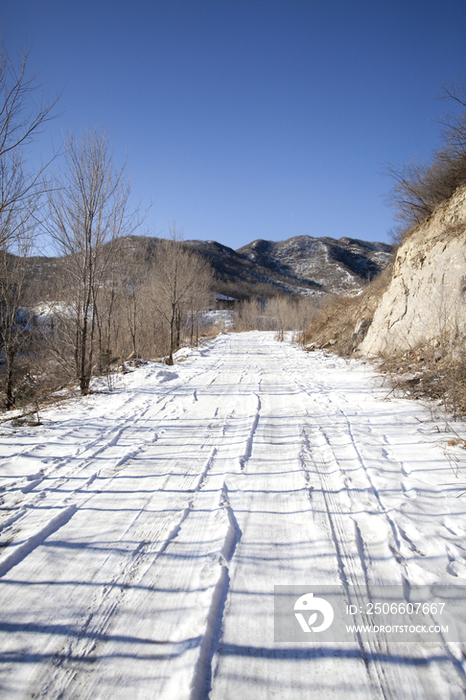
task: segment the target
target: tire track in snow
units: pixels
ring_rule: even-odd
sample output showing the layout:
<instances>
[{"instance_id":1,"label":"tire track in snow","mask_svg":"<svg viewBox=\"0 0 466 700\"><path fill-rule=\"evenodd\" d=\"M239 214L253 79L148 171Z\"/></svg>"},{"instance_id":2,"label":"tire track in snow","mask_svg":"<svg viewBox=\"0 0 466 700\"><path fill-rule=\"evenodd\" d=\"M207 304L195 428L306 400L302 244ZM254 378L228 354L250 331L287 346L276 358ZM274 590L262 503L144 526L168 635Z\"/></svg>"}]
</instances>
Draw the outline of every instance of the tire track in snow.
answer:
<instances>
[{"instance_id":1,"label":"tire track in snow","mask_svg":"<svg viewBox=\"0 0 466 700\"><path fill-rule=\"evenodd\" d=\"M342 478L347 469L341 469L338 457L326 428L320 424L318 415L309 415L308 409L304 406L308 421L312 419L312 424L303 427L304 439L303 468L309 458L319 476L321 492L323 496L332 539L336 554L341 582L349 604L355 604L358 610L366 610L367 593L370 597L370 585L366 559L368 555L362 533L356 518L348 514L345 518L338 494L346 493L349 498L351 490L346 477ZM399 688L404 687L405 697L416 698L423 697L426 690L422 675L418 675L414 667L412 672L403 678L397 665L391 669L383 663L382 659L390 657L390 648L385 636L381 634L375 642L363 638L362 634L357 631L356 636L369 681L381 698L399 698ZM334 410L335 415L344 418L351 446L370 486L370 491L374 497L378 517L390 516L382 501L378 492L368 474L366 465L356 443L349 418L341 407L341 403L348 403L346 397L338 395L339 404ZM318 408L323 398L331 406L335 405L330 391L319 383ZM403 561L392 548L392 553L400 566L400 581L405 582ZM301 379L296 379L296 383L303 392L310 394L309 387L304 385ZM326 423L329 419L328 410L319 410ZM370 625L372 620L364 615L360 623ZM335 484L333 476L341 473L340 486ZM395 531L391 528L395 542L399 542L395 523ZM353 521L351 529L346 522L350 516ZM352 530L354 534L354 542L347 536ZM312 441L307 434L309 428L313 437ZM343 493L341 487L343 483L345 487ZM369 510L366 503L365 511Z\"/></svg>"},{"instance_id":2,"label":"tire track in snow","mask_svg":"<svg viewBox=\"0 0 466 700\"><path fill-rule=\"evenodd\" d=\"M107 558L102 564L102 568L113 572L111 579L95 594L85 618L80 623L73 634L63 641L61 649L57 654L50 673L44 674L46 678L38 695L60 699L74 680L76 669L82 662L95 660L98 656L100 647L104 645L115 616L124 604L131 589L140 585L147 570L155 566L157 561L176 539L193 508L195 496L202 489L217 452L217 447L213 447L199 474L196 485L191 490L192 496L187 506L182 509L176 520L168 525L168 531L154 543L147 536L120 562L111 551ZM147 508L152 497L151 495L120 538L120 543L130 539L139 540L136 534L138 521Z\"/></svg>"},{"instance_id":3,"label":"tire track in snow","mask_svg":"<svg viewBox=\"0 0 466 700\"><path fill-rule=\"evenodd\" d=\"M161 558L170 561L172 548L181 540L193 512L203 512L196 503L199 493L204 491L208 480L205 496L211 500L209 473L214 463L217 449L211 445L210 453L199 474L193 475L191 466L184 465L175 476L177 484L173 489L168 488L169 496L176 491L179 495L175 501L167 501L168 509L167 515L155 509L166 522L168 515L170 522L163 536L157 535L155 543L147 530L147 523L133 533L137 518L127 531L121 534L120 540L112 542L112 548L117 551L110 565L111 552L106 570L113 572L112 578L104 578L105 584L94 597L90 610L77 626L71 624L69 637L64 640L61 649L54 649L52 659L39 675L43 680L38 693L49 697L68 697L69 693L80 692L76 681L77 669L92 669L88 664L84 668L80 662L98 659L101 646L107 646L114 635L108 633L113 628L125 601L137 590L145 590L145 584L139 585L149 571L148 579L154 582L152 568L156 574ZM114 416L119 422L116 431L108 429L102 445L102 429L91 441L87 440L69 459L61 460L71 468L66 470L68 481L54 482L56 496L65 497L64 502L77 513L99 495L103 485L107 493L111 493L112 474L134 457L135 451L128 451L130 446L123 444L122 448L127 453L122 455L120 445L129 434L140 435L141 417L127 416ZM151 420L163 418L167 428L165 435L160 441L163 447L163 459L167 459L171 440L170 429L174 428L178 440L183 436L184 428L176 429L177 419L185 416L187 411L201 402L202 385L195 388L185 387L164 401L150 416ZM189 433L193 439L189 454L204 439L204 446L212 438L212 431L220 433L222 428L221 419L217 418L218 406L215 412L216 420ZM67 486L78 475L87 476L85 483L76 489L66 490ZM177 521L173 522L173 511L178 500L186 499L190 502L177 512ZM220 554L226 561L230 556L229 544L224 544ZM89 473L96 460L107 465ZM225 513L224 521L228 520L227 505L221 504L219 511ZM122 557L122 552L132 541L135 546ZM53 472L58 471L63 477L63 471L55 461ZM205 373L205 383L210 382L212 373ZM225 466L222 462L221 469L223 483L225 476ZM101 416L91 417L97 427ZM167 415L174 401L180 404ZM219 368L225 361L223 357L217 361ZM183 652L185 645L181 645L176 654ZM91 485L97 486L90 494L88 490ZM89 675L87 671L82 676L84 682ZM219 534L225 535L223 524ZM80 461L79 466L72 460L76 458ZM85 606L89 611L90 599ZM148 445L142 445L142 451ZM219 590L219 583L214 590Z\"/></svg>"},{"instance_id":4,"label":"tire track in snow","mask_svg":"<svg viewBox=\"0 0 466 700\"><path fill-rule=\"evenodd\" d=\"M0 563L0 578L7 573L40 545L44 543L49 536L68 523L76 512L77 506L74 504L65 508L53 517L35 534L31 536L25 541L17 546L10 553L8 551Z\"/></svg>"},{"instance_id":5,"label":"tire track in snow","mask_svg":"<svg viewBox=\"0 0 466 700\"><path fill-rule=\"evenodd\" d=\"M379 467L374 471L367 462L359 445L364 445L364 438L358 440L354 434L352 423L349 416L342 407L342 403L349 404L342 394L338 393L333 397L334 392L326 390L325 399L335 416L335 423L337 427L343 419L343 434L347 434L350 440L350 448L353 452L355 461L359 464L364 477L377 501L379 513L383 513L391 534L390 541L390 551L402 570L402 578L409 580L410 576L407 568L410 557L408 553L412 552L422 557L426 556L409 537L405 537L405 530L399 524L401 514L395 506L394 518L392 514L393 492L389 489L389 499L385 498L382 491L376 486L377 476L384 471L383 467ZM411 467L397 459L391 448L391 443L384 431L376 428L370 423L370 416L365 427L367 434L371 435L371 444L378 453L377 458L381 456L386 466L386 472L389 476L395 467L399 470L401 475L408 478L408 483L402 480L398 484L393 481L393 488L399 488L402 494L408 499L413 499L417 497L416 490L410 486ZM348 492L352 494L352 477L348 476ZM367 408L359 406L361 415L367 415ZM323 428L325 434L328 434L328 441L332 442L329 431ZM432 483L426 482L426 488L433 488ZM359 422L361 417L356 413ZM443 552L437 552L440 557Z\"/></svg>"},{"instance_id":6,"label":"tire track in snow","mask_svg":"<svg viewBox=\"0 0 466 700\"><path fill-rule=\"evenodd\" d=\"M335 425L326 410L320 412L324 421L324 426L320 425L318 415L308 416L313 422L313 429L317 430L317 440L308 441L308 446L318 457L321 467L321 475L326 474L328 479L332 480L330 472L334 474L339 471L343 477L348 471L347 464L341 469L339 454L346 450L346 454L340 458L346 461L353 459L360 466L369 487L368 493L372 494L375 508L371 508L367 501L359 505L358 511L364 514L363 523L367 531L366 517L384 519L395 544L390 546L390 554L397 562L401 585L409 587L409 577L405 558L401 552L401 538L404 534L391 515L390 510L371 477L370 470L356 440L350 419L341 406L339 394L337 407L330 391L325 391L325 402L334 407ZM363 652L369 678L376 683L384 697L394 698L399 697L399 688L403 686L405 698L432 697L431 681L415 663L416 658L422 661L429 656L429 650L422 647L416 649L400 647L400 655L404 652L408 658L413 658L413 665L401 675L399 666L395 664L391 667L381 662L381 659L390 658L392 651L383 634L374 642L363 639L359 633L358 644ZM368 561L371 562L371 546L364 539L366 532L360 527L359 516L352 515L355 535L355 543L360 561L360 580L364 582L367 593L370 597L371 584L369 578ZM345 530L331 526L333 541L338 540L338 557L348 570L352 552L347 550L345 543ZM358 593L358 586L350 585L345 588L350 601L349 594L356 595L355 605L365 608L366 597L362 588ZM387 441L386 435L380 435L375 447L387 461L387 468L393 463L383 446ZM349 495L357 488L346 475L342 480ZM353 457L348 457L348 447L343 447L345 441L340 438L346 434L350 441L349 449L353 451ZM326 508L329 517L336 521L335 505L331 504L331 509ZM460 677L460 684L464 685L464 670L453 663ZM446 659L453 653L448 649L448 645L443 644ZM344 567L340 565L343 583L347 579ZM371 619L362 619L362 624L371 624ZM333 434L339 439L335 450ZM325 426L328 422L333 426L330 432ZM333 488L336 497L339 488ZM335 470L329 467L334 464ZM346 534L351 530L347 527Z\"/></svg>"},{"instance_id":7,"label":"tire track in snow","mask_svg":"<svg viewBox=\"0 0 466 700\"><path fill-rule=\"evenodd\" d=\"M417 527L412 522L412 518L407 518L390 504L390 488L388 492L389 498L385 498L382 491L377 487L376 482L371 473L373 469L368 465L355 436L350 418L341 407L336 410L343 420L342 428L349 437L350 441L349 449L353 452L355 461L359 464L370 489L376 500L378 512L383 515L391 535L388 540L390 551L399 566L401 580L411 586L410 563L412 559L412 554L416 555L418 559L426 556L425 552L419 549L412 537L408 534L407 530L418 533ZM379 435L381 453L386 462L389 473L391 465L395 464L405 476L406 470L404 465L390 456L382 445L387 445L387 436ZM397 485L405 496L410 498L410 493L406 491L406 486L402 483ZM442 546L435 556L440 556L444 553ZM427 488L438 488L436 485L426 484ZM377 473L381 471L380 467L373 473L377 478Z\"/></svg>"},{"instance_id":8,"label":"tire track in snow","mask_svg":"<svg viewBox=\"0 0 466 700\"><path fill-rule=\"evenodd\" d=\"M170 545L177 537L180 532L182 526L193 509L194 505L195 495L202 489L207 477L208 473L212 467L215 456L217 452L217 448L213 447L209 456L199 477L198 483L192 491L193 494L189 501L187 506L183 510L181 515L178 521L171 530L165 539L157 553L156 559L163 554Z\"/></svg>"},{"instance_id":9,"label":"tire track in snow","mask_svg":"<svg viewBox=\"0 0 466 700\"><path fill-rule=\"evenodd\" d=\"M350 441L350 448L353 452L353 458L359 465L369 486L370 491L376 499L376 511L384 516L392 533L394 545L391 546L391 552L400 567L400 580L407 576L407 572L404 566L404 558L401 552L401 546L400 535L396 523L390 515L390 509L386 507L381 496L372 479L365 461L357 444L349 418L341 407L341 403L349 403L344 396L338 395L338 406L330 396L332 392L322 385L318 385L319 391L325 398L325 402L333 407L332 429L338 428L340 434L347 434ZM345 475L344 481L348 496L352 496L351 478L347 476L345 469L340 469L339 460L332 442L332 438L325 426L320 424L317 416L310 415L308 409L304 409L308 418L319 432L320 436L318 440L321 448L335 464L338 470ZM308 393L310 388L297 379L296 383L304 393ZM341 430L339 418L343 419L346 429ZM324 414L328 421L328 409ZM355 519L356 528L360 528ZM370 507L366 504L366 510ZM347 461L348 456L344 456Z\"/></svg>"},{"instance_id":10,"label":"tire track in snow","mask_svg":"<svg viewBox=\"0 0 466 700\"><path fill-rule=\"evenodd\" d=\"M149 543L142 541L129 556L124 567L114 577L111 581L101 588L89 607L89 611L84 618L74 629L70 629L67 634L60 650L54 654L53 660L44 676L45 680L34 693L34 697L60 698L67 697L67 691L75 680L77 670L83 662L92 663L98 658L99 647L105 640L114 616L124 602L126 592L129 586L137 577L138 571L144 558L147 554ZM131 633L126 637L131 640Z\"/></svg>"},{"instance_id":11,"label":"tire track in snow","mask_svg":"<svg viewBox=\"0 0 466 700\"><path fill-rule=\"evenodd\" d=\"M103 454L108 450L115 447L127 428L123 426L120 430L113 430L110 439L95 449L80 466L74 466L68 475L60 475L55 479L50 475L44 473L42 478L32 481L30 488L22 489L23 494L27 496L31 493L32 498L24 499L16 504L18 512L2 523L2 534L10 537L10 547L6 546L0 554L0 572L9 560L16 560L16 550L22 549L25 558L35 547L28 549L24 544L37 541L40 545L41 533L47 532L50 527L53 533L55 516L47 523L41 522L46 501L49 508L81 508L87 501L80 498L98 477L102 480L96 491L103 490L106 479L118 472L132 459L136 456L146 447L145 443L127 449L117 458L113 457L111 466L104 466L90 475L85 482L71 489L71 493L63 488L73 480L81 478L81 474L87 472L95 459ZM37 494L32 494L32 490L41 484L48 489ZM14 542L20 538L23 532L26 540L23 544L14 546ZM29 535L29 531L37 529L36 533ZM9 530L14 523L14 529L10 535Z\"/></svg>"},{"instance_id":12,"label":"tire track in snow","mask_svg":"<svg viewBox=\"0 0 466 700\"><path fill-rule=\"evenodd\" d=\"M361 619L360 624L371 625L371 619L365 614L367 598L366 593L368 583L362 542L358 535L357 524L353 522L353 528L348 529L348 515L346 519L336 496L341 489L335 485L331 475L340 471L337 459L324 448L323 435L328 447L331 447L322 432L320 439L314 434L312 441L303 427L302 465L309 474L307 463L311 464L318 475L330 530L330 534L336 555L340 579L348 605L355 605ZM375 640L364 639L361 632L356 631L355 636L370 684L379 698L396 700L399 696L399 689L401 681L398 671L388 672L386 667L381 661L389 656L389 646L383 633ZM317 431L321 431L320 426L316 426Z\"/></svg>"},{"instance_id":13,"label":"tire track in snow","mask_svg":"<svg viewBox=\"0 0 466 700\"><path fill-rule=\"evenodd\" d=\"M126 414L122 424L113 419L114 424L107 428L98 429L98 434L84 444L79 444L71 454L62 459L46 460L48 467L43 467L39 473L27 476L24 480L26 485L20 489L25 497L15 502L14 507L19 510L17 516L13 516L4 521L0 529L6 535L17 540L24 531L27 540L36 535L28 535L28 530L39 528L39 532L48 526L40 523L41 512L47 504L50 509L70 505L70 501L74 501L78 508L84 504L78 497L89 488L97 478L102 479L98 491L104 487L105 479L110 478L122 469L133 459L157 439L157 434L149 428L149 439L145 438L141 439L141 434L147 421L144 417L149 409L147 408L135 418L133 413ZM86 478L85 482L67 490L67 486L78 480L82 480L97 458L105 462L107 451L117 451L117 456L109 455L107 464L96 470ZM122 449L118 449L118 443L126 437L134 443ZM6 547L0 556L0 567L7 551ZM34 489L42 484L43 490L39 493L33 493ZM76 429L64 433L69 438ZM15 523L14 531L9 535L11 524ZM175 397L170 398L162 407L162 409ZM124 405L131 403L128 399ZM29 483L30 478L36 479Z\"/></svg>"},{"instance_id":14,"label":"tire track in snow","mask_svg":"<svg viewBox=\"0 0 466 700\"><path fill-rule=\"evenodd\" d=\"M20 536L23 522L39 502L43 508L43 498L47 499L51 492L56 493L60 490L64 490L67 484L74 479L79 479L89 468L95 459L102 456L106 450L116 446L127 430L133 428L139 433L149 410L153 413L155 408L159 414L165 412L173 402L183 398L187 405L178 406L172 412L179 419L197 399L196 390L186 397L186 385L208 373L219 369L224 362L224 357L218 357L211 367L200 366L186 381L181 388L181 392L177 391L178 387L171 387L160 396L155 395L150 399L144 399L135 419L134 402L140 403L139 395L131 393L124 401L113 420L117 421L117 428L113 425L106 429L98 429L97 435L83 444L78 428L69 428L59 436L60 442L77 435L77 442L68 456L55 458L47 456L40 461L45 465L41 470L41 476L31 485L31 476L22 479L3 483L1 490L3 494L1 501L3 508L21 508L21 513L15 520L20 521L15 530L15 537ZM139 454L140 449L135 448L127 453L114 468L119 468ZM41 444L24 448L15 457L21 456L26 457L45 447ZM87 479L85 485L74 490L79 491L90 486L93 481L103 472L99 469ZM32 495L27 499L15 497L11 500L14 487L22 492L23 496ZM39 493L31 493L42 484L45 489ZM88 410L95 413L98 406L90 404ZM54 429L50 429L52 440ZM103 419L100 414L95 420ZM8 528L4 522L1 527ZM61 430L59 425L54 430ZM157 384L156 389L162 389Z\"/></svg>"},{"instance_id":15,"label":"tire track in snow","mask_svg":"<svg viewBox=\"0 0 466 700\"><path fill-rule=\"evenodd\" d=\"M159 658L170 662L170 679L163 682L164 673L161 678L161 686L153 694L160 700L171 700L179 695L181 686L188 692L190 698L205 698L211 683L212 663L221 633L224 610L230 583L229 567L242 534L228 498L228 490L225 480L228 473L225 458L219 458L217 448L213 447L201 473L189 503L158 554L157 561L153 562L139 581L165 597L170 592L174 597L173 602L164 603L181 611L192 611L182 615L175 626L177 636L187 638L180 641L159 641ZM184 558L185 564L174 580L173 563ZM164 638L164 622L159 618L158 638ZM173 620L166 632L167 636L173 634ZM198 619L195 623L192 616Z\"/></svg>"},{"instance_id":16,"label":"tire track in snow","mask_svg":"<svg viewBox=\"0 0 466 700\"><path fill-rule=\"evenodd\" d=\"M222 489L221 507L225 509L228 519L228 526L221 552L220 567L220 573L212 594L211 604L206 619L206 629L200 647L198 660L196 664L193 679L190 700L202 700L208 697L212 687L213 667L213 662L222 632L222 626L226 602L231 581L229 571L231 561L242 536L242 533L228 498L228 489L225 482Z\"/></svg>"},{"instance_id":17,"label":"tire track in snow","mask_svg":"<svg viewBox=\"0 0 466 700\"><path fill-rule=\"evenodd\" d=\"M242 534L230 504L225 480L231 471L230 465L238 464L240 458L228 458L222 450L221 454L215 450L211 456L211 461L201 477L194 495L180 523L163 552L167 557L165 562L159 559L162 568L158 570L156 564L151 579L151 586L165 590L165 577L170 577L170 563L184 554L194 539L196 548L193 560L194 569L189 576L190 581L185 592L179 596L193 596L192 588L198 580L197 568L201 565L201 581L196 584L206 591L196 609L205 610L204 628L194 642L166 642L167 654L171 655L170 675L171 679L156 696L169 700L177 695L189 668L189 658L194 659L192 677L185 681L191 685L189 698L204 698L209 691L213 672L213 662L222 630L222 624L230 583L229 568ZM237 434L239 425L243 431L244 422L251 424L244 444L242 458L249 458L252 447L252 441L259 419L261 404L258 394L254 392L257 403L253 416L236 415L244 402L244 393L240 394L224 419L218 419L219 407L215 408L212 427L216 427L220 435ZM177 636L181 636L186 628L186 637L193 634L189 616L177 625ZM227 452L240 449L236 440L227 441ZM189 606L182 597L175 604L178 610ZM214 506L213 493L219 493L218 505ZM223 541L217 548L214 544L220 537ZM225 516L222 522L218 520L221 513ZM182 584L178 582L178 588L184 591ZM211 529L216 520L218 525ZM202 572L206 568L205 578Z\"/></svg>"},{"instance_id":18,"label":"tire track in snow","mask_svg":"<svg viewBox=\"0 0 466 700\"><path fill-rule=\"evenodd\" d=\"M60 434L60 424L53 429L49 429L51 440L56 439L62 442L76 435L76 442L71 445L72 452L64 457L54 457L46 456L40 461L45 465L41 470L41 477L50 491L55 491L68 483L71 479L79 478L81 473L87 470L91 462L109 448L115 447L120 439L128 429L134 428L139 432L147 421L145 417L148 411L156 408L160 411L166 410L167 406L178 398L176 394L170 393L149 400L145 399L142 403L142 409L135 415L134 403L139 396L130 395L119 409L119 414L123 408L123 415L115 415L112 419L113 424L106 428L97 428L97 434L83 443L79 426L67 429L64 433ZM17 487L26 495L40 483L31 488L29 484L31 474L18 481L10 482L2 487L4 491ZM37 449L29 446L15 455L15 460L19 457L27 457ZM106 420L106 416L99 415L93 420L97 421ZM30 507L35 504L29 499L26 504ZM96 406L89 406L89 410L94 410ZM39 445L42 450L45 445ZM55 439L54 431L58 434Z\"/></svg>"},{"instance_id":19,"label":"tire track in snow","mask_svg":"<svg viewBox=\"0 0 466 700\"><path fill-rule=\"evenodd\" d=\"M400 534L397 526L390 514L389 510L385 505L379 491L375 485L365 461L362 456L354 436L350 420L344 411L340 408L340 412L346 423L347 431L351 441L351 445L356 457L364 472L373 494L377 500L381 511L384 515L391 529L396 548L391 549L398 563L403 566L404 562L404 558L401 553L401 547ZM404 567L404 575L408 576L406 569Z\"/></svg>"},{"instance_id":20,"label":"tire track in snow","mask_svg":"<svg viewBox=\"0 0 466 700\"><path fill-rule=\"evenodd\" d=\"M255 433L259 422L261 409L261 401L258 393L253 392L257 399L257 405L254 416L252 424L247 438L245 447L243 455L239 459L240 470L243 472L245 471L247 461L250 459L252 451L252 446ZM260 389L260 383L259 386Z\"/></svg>"}]
</instances>

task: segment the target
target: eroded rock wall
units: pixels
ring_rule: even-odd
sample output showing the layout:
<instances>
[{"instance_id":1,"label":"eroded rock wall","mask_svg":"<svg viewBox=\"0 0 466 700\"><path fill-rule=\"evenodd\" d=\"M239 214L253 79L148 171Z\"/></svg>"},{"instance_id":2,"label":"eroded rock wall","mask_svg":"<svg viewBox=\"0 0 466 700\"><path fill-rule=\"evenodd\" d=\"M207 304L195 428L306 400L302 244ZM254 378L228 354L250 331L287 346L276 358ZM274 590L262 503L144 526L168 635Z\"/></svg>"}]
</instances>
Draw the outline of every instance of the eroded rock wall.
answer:
<instances>
[{"instance_id":1,"label":"eroded rock wall","mask_svg":"<svg viewBox=\"0 0 466 700\"><path fill-rule=\"evenodd\" d=\"M466 333L466 186L462 186L449 200L441 204L430 217L416 228L399 249L395 260L392 279L376 310L372 323L359 349L362 354L396 353L406 351L445 334Z\"/></svg>"}]
</instances>

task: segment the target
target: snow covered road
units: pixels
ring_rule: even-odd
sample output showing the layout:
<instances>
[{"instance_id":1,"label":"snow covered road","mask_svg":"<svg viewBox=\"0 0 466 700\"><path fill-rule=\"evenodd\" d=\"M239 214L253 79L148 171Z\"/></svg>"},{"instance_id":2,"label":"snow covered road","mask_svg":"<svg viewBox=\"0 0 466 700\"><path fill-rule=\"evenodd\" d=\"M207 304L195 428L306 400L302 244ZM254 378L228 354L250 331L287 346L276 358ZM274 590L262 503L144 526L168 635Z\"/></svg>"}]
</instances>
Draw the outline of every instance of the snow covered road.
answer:
<instances>
[{"instance_id":1,"label":"snow covered road","mask_svg":"<svg viewBox=\"0 0 466 700\"><path fill-rule=\"evenodd\" d=\"M308 698L463 698L466 690L465 645L438 637L435 642L391 644L381 636L375 643L357 634L351 644L274 643L274 584L335 584L354 602L362 585L466 584L466 499L444 447L445 441L428 411L412 402L391 397L367 364L302 351L265 333L224 334L170 369L151 362L126 376L113 394L96 394L44 412L42 427L0 428L0 694L2 698L223 699Z\"/></svg>"}]
</instances>

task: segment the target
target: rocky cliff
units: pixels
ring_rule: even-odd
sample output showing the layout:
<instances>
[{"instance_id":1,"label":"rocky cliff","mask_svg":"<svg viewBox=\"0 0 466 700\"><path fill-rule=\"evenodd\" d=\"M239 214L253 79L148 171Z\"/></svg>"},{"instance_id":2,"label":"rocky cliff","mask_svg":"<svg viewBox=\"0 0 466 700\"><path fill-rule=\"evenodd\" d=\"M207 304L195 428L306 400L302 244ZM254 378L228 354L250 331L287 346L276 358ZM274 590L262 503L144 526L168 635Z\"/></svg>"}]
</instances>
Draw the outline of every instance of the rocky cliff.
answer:
<instances>
[{"instance_id":1,"label":"rocky cliff","mask_svg":"<svg viewBox=\"0 0 466 700\"><path fill-rule=\"evenodd\" d=\"M370 242L344 237L337 240L329 237L318 238L302 235L278 242L259 239L235 251L240 255L271 273L279 274L298 289L304 284L313 285L309 293L320 296L330 293L335 294L348 294L361 291L361 287L387 267L393 258L394 247L384 243Z\"/></svg>"},{"instance_id":2,"label":"rocky cliff","mask_svg":"<svg viewBox=\"0 0 466 700\"><path fill-rule=\"evenodd\" d=\"M466 333L466 186L461 186L452 197L441 204L427 220L415 228L399 249L395 260L392 279L377 308L371 324L358 350L364 354L390 354L403 352L438 338Z\"/></svg>"}]
</instances>

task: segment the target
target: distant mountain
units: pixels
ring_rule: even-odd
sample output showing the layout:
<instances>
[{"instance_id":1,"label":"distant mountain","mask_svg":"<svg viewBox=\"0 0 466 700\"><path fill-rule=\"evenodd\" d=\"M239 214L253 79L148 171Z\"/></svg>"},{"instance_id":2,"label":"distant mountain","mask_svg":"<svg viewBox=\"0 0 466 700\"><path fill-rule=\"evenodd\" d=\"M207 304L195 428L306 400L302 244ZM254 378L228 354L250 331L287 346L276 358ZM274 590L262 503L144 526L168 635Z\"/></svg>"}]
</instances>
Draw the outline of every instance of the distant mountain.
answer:
<instances>
[{"instance_id":1,"label":"distant mountain","mask_svg":"<svg viewBox=\"0 0 466 700\"><path fill-rule=\"evenodd\" d=\"M358 290L391 262L395 247L384 243L370 242L347 238L337 240L330 238L316 238L309 236L297 236L284 241L276 242L259 239L235 251L214 241L188 241L187 244L193 247L211 262L218 283L229 289L218 289L234 296L233 286L237 285L239 292L259 287L271 287L295 294L321 296L331 293L350 293Z\"/></svg>"},{"instance_id":2,"label":"distant mountain","mask_svg":"<svg viewBox=\"0 0 466 700\"><path fill-rule=\"evenodd\" d=\"M276 242L259 239L236 250L214 241L191 240L178 243L194 250L208 260L215 272L214 292L241 299L256 295L267 297L280 291L298 295L324 296L330 293L355 293L369 280L384 269L391 261L395 248L385 243L375 243L347 238L337 240L330 238L316 238L309 236L297 236L284 241ZM30 279L42 288L42 297L47 290L49 298L54 298L56 270L60 263L60 258L34 257L29 260ZM131 236L122 241L124 254L147 262L156 252L158 239L141 236Z\"/></svg>"}]
</instances>

